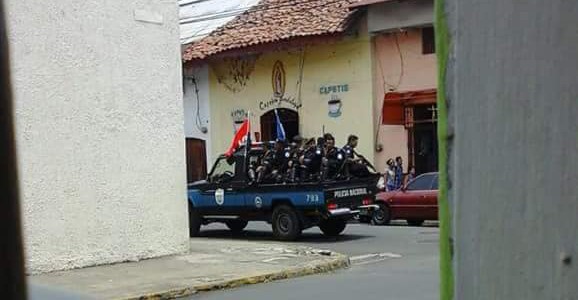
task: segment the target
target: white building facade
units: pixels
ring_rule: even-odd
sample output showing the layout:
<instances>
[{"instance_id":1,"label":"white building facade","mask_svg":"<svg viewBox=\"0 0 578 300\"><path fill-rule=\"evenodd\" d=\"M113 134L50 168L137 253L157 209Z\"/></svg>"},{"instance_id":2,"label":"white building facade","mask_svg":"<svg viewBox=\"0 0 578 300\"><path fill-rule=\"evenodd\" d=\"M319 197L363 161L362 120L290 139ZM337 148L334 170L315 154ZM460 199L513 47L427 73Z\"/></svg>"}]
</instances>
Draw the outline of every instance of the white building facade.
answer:
<instances>
[{"instance_id":1,"label":"white building facade","mask_svg":"<svg viewBox=\"0 0 578 300\"><path fill-rule=\"evenodd\" d=\"M11 55L22 207L27 267L29 274L147 258L184 252L188 249L185 152L183 125L182 84L177 3L173 2L136 0L96 2L64 0L39 3L31 0L11 0L6 3Z\"/></svg>"}]
</instances>

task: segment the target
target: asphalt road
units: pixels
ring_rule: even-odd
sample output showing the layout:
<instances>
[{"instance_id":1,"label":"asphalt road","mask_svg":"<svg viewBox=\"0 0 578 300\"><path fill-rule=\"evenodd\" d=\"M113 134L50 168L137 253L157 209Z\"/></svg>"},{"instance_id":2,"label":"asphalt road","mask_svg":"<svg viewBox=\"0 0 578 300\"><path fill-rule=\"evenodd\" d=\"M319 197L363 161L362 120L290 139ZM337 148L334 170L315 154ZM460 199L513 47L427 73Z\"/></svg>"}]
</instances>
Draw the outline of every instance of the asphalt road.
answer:
<instances>
[{"instance_id":1,"label":"asphalt road","mask_svg":"<svg viewBox=\"0 0 578 300\"><path fill-rule=\"evenodd\" d=\"M403 222L398 225L381 227L359 224L350 224L342 236L335 238L325 238L316 227L305 231L301 240L294 242L322 249L329 249L352 256L352 267L333 273L309 276L269 283L246 286L234 289L200 294L187 298L196 300L231 299L273 299L277 300L290 299L314 299L318 300L359 299L426 300L439 298L438 288L439 284L438 257L438 228L433 224L422 227L408 227ZM273 241L269 224L256 222L250 223L244 236L232 236L222 224L213 224L203 227L201 235L211 237L252 240Z\"/></svg>"}]
</instances>

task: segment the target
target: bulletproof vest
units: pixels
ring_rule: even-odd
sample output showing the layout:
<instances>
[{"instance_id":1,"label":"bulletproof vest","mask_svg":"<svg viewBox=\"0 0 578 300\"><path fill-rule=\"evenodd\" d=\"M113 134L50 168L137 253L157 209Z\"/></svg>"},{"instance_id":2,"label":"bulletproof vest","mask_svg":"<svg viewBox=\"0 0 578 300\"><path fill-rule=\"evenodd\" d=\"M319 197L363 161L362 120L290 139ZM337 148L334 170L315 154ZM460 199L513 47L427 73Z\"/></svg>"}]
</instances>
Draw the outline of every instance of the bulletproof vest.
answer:
<instances>
[{"instance_id":1,"label":"bulletproof vest","mask_svg":"<svg viewBox=\"0 0 578 300\"><path fill-rule=\"evenodd\" d=\"M342 150L343 150L343 153L346 159L355 157L354 156L354 148L349 145L345 145Z\"/></svg>"},{"instance_id":2,"label":"bulletproof vest","mask_svg":"<svg viewBox=\"0 0 578 300\"><path fill-rule=\"evenodd\" d=\"M333 148L328 149L327 154L326 156L328 160L337 160L339 161L344 159L344 155L340 149L336 147L331 147Z\"/></svg>"},{"instance_id":3,"label":"bulletproof vest","mask_svg":"<svg viewBox=\"0 0 578 300\"><path fill-rule=\"evenodd\" d=\"M284 163L286 159L285 154L286 156L286 151L284 150L280 150L282 151L273 151L272 160L272 165L275 167L281 167Z\"/></svg>"}]
</instances>

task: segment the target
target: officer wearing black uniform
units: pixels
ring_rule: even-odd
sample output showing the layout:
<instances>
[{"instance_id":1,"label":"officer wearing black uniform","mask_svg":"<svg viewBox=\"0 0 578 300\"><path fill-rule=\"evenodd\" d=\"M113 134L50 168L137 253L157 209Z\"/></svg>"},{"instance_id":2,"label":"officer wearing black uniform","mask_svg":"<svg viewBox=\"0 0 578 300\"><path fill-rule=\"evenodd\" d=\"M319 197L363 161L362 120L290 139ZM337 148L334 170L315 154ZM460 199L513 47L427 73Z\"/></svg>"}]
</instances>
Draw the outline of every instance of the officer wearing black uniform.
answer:
<instances>
[{"instance_id":1,"label":"officer wearing black uniform","mask_svg":"<svg viewBox=\"0 0 578 300\"><path fill-rule=\"evenodd\" d=\"M330 134L328 133L324 135L325 145L325 153L323 179L334 179L340 176L339 172L344 160L344 156L342 152L339 148L335 147L335 138Z\"/></svg>"},{"instance_id":2,"label":"officer wearing black uniform","mask_svg":"<svg viewBox=\"0 0 578 300\"><path fill-rule=\"evenodd\" d=\"M353 176L359 177L363 177L368 175L367 162L364 157L358 154L355 150L356 146L357 148L359 138L354 135L349 135L347 144L343 148L345 159L343 166L343 173L346 178Z\"/></svg>"},{"instance_id":3,"label":"officer wearing black uniform","mask_svg":"<svg viewBox=\"0 0 578 300\"><path fill-rule=\"evenodd\" d=\"M315 139L311 137L306 143L304 149L303 154L300 159L301 165L302 165L300 177L303 180L313 180L319 173L321 169L321 161L323 153L316 143Z\"/></svg>"},{"instance_id":4,"label":"officer wearing black uniform","mask_svg":"<svg viewBox=\"0 0 578 300\"><path fill-rule=\"evenodd\" d=\"M288 165L286 177L289 182L296 182L300 181L300 175L301 164L300 159L304 152L303 139L301 136L298 135L293 138L293 142L289 149L289 156L287 165Z\"/></svg>"},{"instance_id":5,"label":"officer wearing black uniform","mask_svg":"<svg viewBox=\"0 0 578 300\"><path fill-rule=\"evenodd\" d=\"M266 179L268 178L272 171L272 163L274 152L267 143L263 143L264 153L261 159L261 164L257 167L256 171L257 175L257 182L262 182Z\"/></svg>"},{"instance_id":6,"label":"officer wearing black uniform","mask_svg":"<svg viewBox=\"0 0 578 300\"><path fill-rule=\"evenodd\" d=\"M287 165L288 159L290 156L289 150L285 149L285 143L278 139L275 143L273 154L271 159L272 171L272 176L275 181L279 182L283 180L283 174L285 174L287 169Z\"/></svg>"},{"instance_id":7,"label":"officer wearing black uniform","mask_svg":"<svg viewBox=\"0 0 578 300\"><path fill-rule=\"evenodd\" d=\"M358 143L358 137L354 135L350 135L348 138L347 143L343 148L342 147L345 160L344 162L343 169L343 173L345 177L349 177L351 176L350 172L353 167L354 169L354 165L359 162L359 158L354 157L356 156L355 148L357 147Z\"/></svg>"}]
</instances>

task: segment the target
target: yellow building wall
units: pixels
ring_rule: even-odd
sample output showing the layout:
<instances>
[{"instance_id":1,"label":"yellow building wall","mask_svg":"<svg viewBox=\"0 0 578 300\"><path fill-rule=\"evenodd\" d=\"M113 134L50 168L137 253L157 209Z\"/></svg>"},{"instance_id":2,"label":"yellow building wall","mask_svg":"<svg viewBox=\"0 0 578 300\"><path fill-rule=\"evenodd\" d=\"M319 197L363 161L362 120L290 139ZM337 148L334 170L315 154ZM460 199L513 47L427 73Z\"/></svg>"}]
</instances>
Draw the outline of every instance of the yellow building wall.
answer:
<instances>
[{"instance_id":1,"label":"yellow building wall","mask_svg":"<svg viewBox=\"0 0 578 300\"><path fill-rule=\"evenodd\" d=\"M323 128L336 137L337 146L343 146L349 134L354 134L360 137L358 151L372 161L374 152L374 131L371 44L367 35L343 37L340 41L307 47L301 50L270 52L259 56L255 61L254 68L246 80L241 76L231 75L242 68L251 69L246 66L226 60L211 63L210 74L210 99L212 127L212 147L211 151L214 156L224 152L229 145L234 133L232 113L239 110L251 111L252 132L260 131L260 116L275 107L294 109L291 104L283 101L278 105L272 105L263 110L262 103L270 100L273 96L272 77L273 67L276 61L281 61L285 69L286 79L284 98L292 98L303 106L295 110L299 113L300 133L305 138L321 136ZM342 115L334 119L328 115L328 101L331 95L319 93L322 86L347 85L348 91L335 93L342 102ZM299 79L301 58L303 58L301 96L299 98Z\"/></svg>"}]
</instances>

